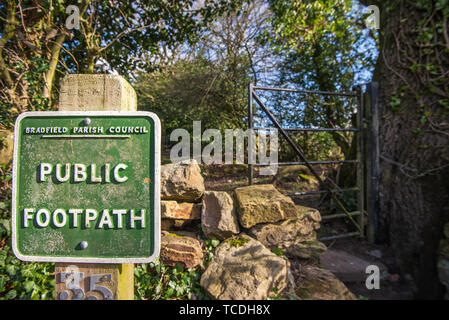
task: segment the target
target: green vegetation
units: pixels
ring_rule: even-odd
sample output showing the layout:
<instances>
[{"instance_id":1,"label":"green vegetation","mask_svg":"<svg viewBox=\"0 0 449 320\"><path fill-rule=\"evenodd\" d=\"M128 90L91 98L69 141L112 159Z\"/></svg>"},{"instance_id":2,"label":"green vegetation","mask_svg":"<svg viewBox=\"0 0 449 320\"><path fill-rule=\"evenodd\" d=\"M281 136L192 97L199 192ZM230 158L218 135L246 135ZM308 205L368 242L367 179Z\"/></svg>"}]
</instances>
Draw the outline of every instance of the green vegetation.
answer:
<instances>
[{"instance_id":1,"label":"green vegetation","mask_svg":"<svg viewBox=\"0 0 449 320\"><path fill-rule=\"evenodd\" d=\"M15 257L12 252L10 246L10 231L5 219L0 222L0 296L0 300L9 300L13 299L30 300L47 300L54 299L54 288L55 284L54 273L54 263L38 263L22 262Z\"/></svg>"},{"instance_id":2,"label":"green vegetation","mask_svg":"<svg viewBox=\"0 0 449 320\"><path fill-rule=\"evenodd\" d=\"M171 267L161 264L158 258L154 263L136 265L134 270L135 278L135 299L140 300L145 300L149 299L153 300L162 299L208 299L207 295L202 289L199 284L202 273L212 258L215 247L219 245L219 240L205 240L205 251L203 264L194 268L187 269L183 266L178 264L174 267Z\"/></svg>"},{"instance_id":3,"label":"green vegetation","mask_svg":"<svg viewBox=\"0 0 449 320\"><path fill-rule=\"evenodd\" d=\"M124 76L132 83L138 93L139 109L155 111L161 117L166 134L177 128L191 129L193 121L202 121L202 129L246 128L247 86L249 82L260 84L269 83L278 85L291 84L301 88L305 83L286 78L290 67L299 69L306 65L309 73L336 67L325 58L351 49L359 35L352 31L346 38L344 28L352 23L353 17L343 18L351 10L346 1L335 3L336 19L330 12L332 6L326 1L250 1L208 2L203 6L185 10L192 3L187 0L168 2L140 1L134 5L124 2L83 0L78 3L80 18L80 29L67 29L65 23L68 15L65 10L70 1L20 1L8 0L0 4L0 111L1 117L0 130L12 130L16 116L25 111L40 111L57 110L59 82L68 73L104 73L115 71ZM1 165L0 170L0 264L0 297L6 299L51 299L54 286L53 264L25 263L14 258L10 246L11 165ZM193 296L203 297L198 284L201 268L186 270L180 266L170 267L155 263L136 266L136 299L185 299ZM341 145L332 134L319 133L294 137L312 158L318 160L329 156L339 160L342 156ZM206 242L205 264L213 255L213 248L219 244L218 239ZM321 38L302 37L298 29L307 26ZM300 125L322 125L307 113ZM227 241L233 247L243 246L249 239L241 238ZM325 32L334 31L335 44L325 43ZM288 148L281 148L280 159L292 158ZM309 60L314 56L310 50L322 51L313 65ZM348 123L348 115L344 114L336 125ZM300 119L288 117L284 120L291 124ZM327 105L342 111L331 100ZM299 17L291 16L292 9L300 13ZM342 61L343 64L352 64L355 58L351 60ZM329 25L321 23L327 19L333 22ZM320 85L314 85L313 89L325 89ZM313 83L323 78L317 74ZM341 79L333 78L328 81L334 83ZM296 73L296 80L304 74ZM296 48L293 43L302 43ZM331 46L333 51L325 53ZM332 75L341 74L333 70ZM276 109L278 104L269 105Z\"/></svg>"},{"instance_id":4,"label":"green vegetation","mask_svg":"<svg viewBox=\"0 0 449 320\"><path fill-rule=\"evenodd\" d=\"M274 248L270 250L272 251L270 252L272 252L277 255L280 256L284 256L284 254L281 248Z\"/></svg>"},{"instance_id":5,"label":"green vegetation","mask_svg":"<svg viewBox=\"0 0 449 320\"><path fill-rule=\"evenodd\" d=\"M55 283L54 276L54 263L45 263L23 262L17 259L13 254L11 248L10 211L11 199L11 191L10 187L11 179L11 166L1 165L0 168L0 256L0 300L19 299L30 300L47 300L54 299L54 287Z\"/></svg>"},{"instance_id":6,"label":"green vegetation","mask_svg":"<svg viewBox=\"0 0 449 320\"><path fill-rule=\"evenodd\" d=\"M167 142L170 134L176 128L192 129L193 121L202 121L202 129L247 128L247 83L324 91L354 92L355 86L373 79L381 83L379 95L380 113L381 178L383 199L379 220L384 224L381 239L408 245L393 247L405 270L420 279L422 288L435 281L434 251L437 242L439 223L446 219L447 191L448 149L449 82L447 74L449 46L447 23L449 16L448 0L385 1L375 0L267 0L205 1L202 7L192 0L130 2L114 0L90 0L70 1L5 0L0 3L0 132L12 131L17 115L23 112L58 110L59 81L69 73L119 73L130 81L138 93L139 109L154 111L160 115ZM53 299L53 264L23 263L13 257L10 242L11 164L0 165L0 299ZM355 99L295 94L261 93L261 97L283 126L343 128L354 127L356 120ZM136 266L136 297L140 299L170 299L205 298L198 285L201 269L185 270L179 266L172 268L156 263ZM304 132L290 135L306 153L308 160L330 160L355 159L357 135L353 132ZM369 14L364 8L373 3L381 9L380 30L369 29L364 23ZM75 2L80 12L80 29L66 29L67 6ZM338 174L342 186L354 186L354 167L342 166ZM281 138L279 161L297 161L296 156ZM347 208L355 208L356 200L354 193L347 193L340 198ZM206 264L219 240L213 240L206 245ZM272 126L257 111L253 117L257 125ZM244 245L248 239L232 239L227 242L234 247ZM309 182L309 175L298 171L300 178ZM420 260L413 259L418 252L426 255ZM395 207L395 216L389 213Z\"/></svg>"},{"instance_id":7,"label":"green vegetation","mask_svg":"<svg viewBox=\"0 0 449 320\"><path fill-rule=\"evenodd\" d=\"M172 233L168 233L167 235L173 237L183 238L182 237L182 236Z\"/></svg>"},{"instance_id":8,"label":"green vegetation","mask_svg":"<svg viewBox=\"0 0 449 320\"><path fill-rule=\"evenodd\" d=\"M196 298L202 299L206 298L199 285L201 274L197 268L193 269L184 270L183 266L179 265L172 267L168 267L162 264L158 261L148 264L137 265L134 270L135 276L135 299L142 300L153 299L151 300L164 299L192 299L194 294Z\"/></svg>"},{"instance_id":9,"label":"green vegetation","mask_svg":"<svg viewBox=\"0 0 449 320\"><path fill-rule=\"evenodd\" d=\"M235 238L230 238L224 241L231 247L238 248L243 246L250 241L250 239L246 237L242 236Z\"/></svg>"}]
</instances>

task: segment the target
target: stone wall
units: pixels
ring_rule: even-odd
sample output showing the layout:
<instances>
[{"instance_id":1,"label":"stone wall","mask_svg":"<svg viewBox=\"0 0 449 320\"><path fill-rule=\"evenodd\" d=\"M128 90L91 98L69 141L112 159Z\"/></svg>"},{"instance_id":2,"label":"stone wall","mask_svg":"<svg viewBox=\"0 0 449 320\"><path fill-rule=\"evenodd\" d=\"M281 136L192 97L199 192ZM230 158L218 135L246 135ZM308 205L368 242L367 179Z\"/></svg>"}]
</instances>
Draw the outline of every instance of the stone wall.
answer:
<instances>
[{"instance_id":1,"label":"stone wall","mask_svg":"<svg viewBox=\"0 0 449 320\"><path fill-rule=\"evenodd\" d=\"M231 193L219 191L206 191L200 168L195 161L187 161L177 164L169 164L161 166L161 221L162 228L160 261L165 264L173 266L179 264L192 268L202 264L204 251L204 239L220 241L209 264L202 267L201 285L212 299L237 299L241 300L264 299L274 295L298 299L355 299L354 295L330 272L322 269L317 262L326 249L325 245L317 240L316 231L320 226L321 214L315 209L295 205L291 199L283 195L271 184L250 186L237 188ZM299 263L304 267L298 268L291 268Z\"/></svg>"}]
</instances>

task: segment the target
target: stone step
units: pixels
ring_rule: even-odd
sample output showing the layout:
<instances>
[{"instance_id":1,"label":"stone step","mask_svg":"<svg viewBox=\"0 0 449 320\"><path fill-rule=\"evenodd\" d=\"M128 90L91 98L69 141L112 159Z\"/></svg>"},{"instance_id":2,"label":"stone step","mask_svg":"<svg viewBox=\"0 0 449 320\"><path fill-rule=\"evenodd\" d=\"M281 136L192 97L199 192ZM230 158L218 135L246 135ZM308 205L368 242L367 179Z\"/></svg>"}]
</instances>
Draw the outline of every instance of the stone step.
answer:
<instances>
[{"instance_id":1,"label":"stone step","mask_svg":"<svg viewBox=\"0 0 449 320\"><path fill-rule=\"evenodd\" d=\"M345 282L365 282L370 273L366 273L366 268L371 265L375 265L379 267L380 274L380 278L383 279L388 275L387 267L376 259L375 258L371 259L362 258L341 250L331 249L326 251L320 258L319 262L321 266L330 271L342 281Z\"/></svg>"}]
</instances>

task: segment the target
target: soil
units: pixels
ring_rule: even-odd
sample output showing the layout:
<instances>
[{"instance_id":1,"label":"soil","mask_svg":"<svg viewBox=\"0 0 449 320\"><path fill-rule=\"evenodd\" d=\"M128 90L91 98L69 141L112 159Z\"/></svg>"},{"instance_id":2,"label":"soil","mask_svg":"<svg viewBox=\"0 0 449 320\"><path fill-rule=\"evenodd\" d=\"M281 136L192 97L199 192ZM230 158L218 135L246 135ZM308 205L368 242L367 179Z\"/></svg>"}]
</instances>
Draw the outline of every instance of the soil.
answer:
<instances>
[{"instance_id":1,"label":"soil","mask_svg":"<svg viewBox=\"0 0 449 320\"><path fill-rule=\"evenodd\" d=\"M413 293L413 284L409 275L398 275L398 270L395 264L394 258L386 247L369 243L369 242L359 237L350 237L352 238L339 239L331 241L325 241L326 246L330 249L346 252L358 258L370 261L374 264L377 262L386 266L388 274L385 278L380 278L380 289L367 289L365 281L357 282L353 282L343 281L348 288L352 292L361 299L380 300L409 300L414 298Z\"/></svg>"}]
</instances>

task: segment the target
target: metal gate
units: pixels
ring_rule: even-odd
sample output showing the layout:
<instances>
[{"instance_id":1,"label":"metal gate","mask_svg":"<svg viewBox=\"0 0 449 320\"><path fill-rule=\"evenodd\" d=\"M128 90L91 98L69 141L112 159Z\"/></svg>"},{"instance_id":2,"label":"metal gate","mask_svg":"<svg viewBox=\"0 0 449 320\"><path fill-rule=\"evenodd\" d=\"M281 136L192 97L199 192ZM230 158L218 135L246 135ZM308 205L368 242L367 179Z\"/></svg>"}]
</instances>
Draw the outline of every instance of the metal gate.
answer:
<instances>
[{"instance_id":1,"label":"metal gate","mask_svg":"<svg viewBox=\"0 0 449 320\"><path fill-rule=\"evenodd\" d=\"M294 198L312 194L329 194L337 206L343 213L322 216L323 221L341 218L348 218L356 228L357 231L320 238L319 240L323 241L355 236L365 237L367 235L369 241L374 242L377 223L377 157L378 144L377 139L377 83L371 83L366 86L366 93L362 91L362 86L357 86L354 92L346 93L279 88L256 86L249 84L248 91L248 128L253 130L272 129L272 127L254 127L254 115L258 106L264 115L268 117L271 122L299 158L301 162L278 162L277 166L298 165L305 165L317 180L320 186L325 185L313 166L352 163L357 165L357 171L356 186L349 188L340 188L332 179L327 178L331 185L324 190L319 190L303 192L288 193L284 195ZM273 114L262 101L256 91L263 91L299 93L309 95L316 95L346 97L352 97L356 99L357 121L356 127L352 128L283 128ZM333 161L308 161L301 147L295 143L288 133L299 131L351 131L356 133L357 143L357 158ZM349 211L336 195L346 192L357 192L357 210ZM249 185L254 183L254 166L262 166L264 165L248 163L248 175Z\"/></svg>"}]
</instances>

